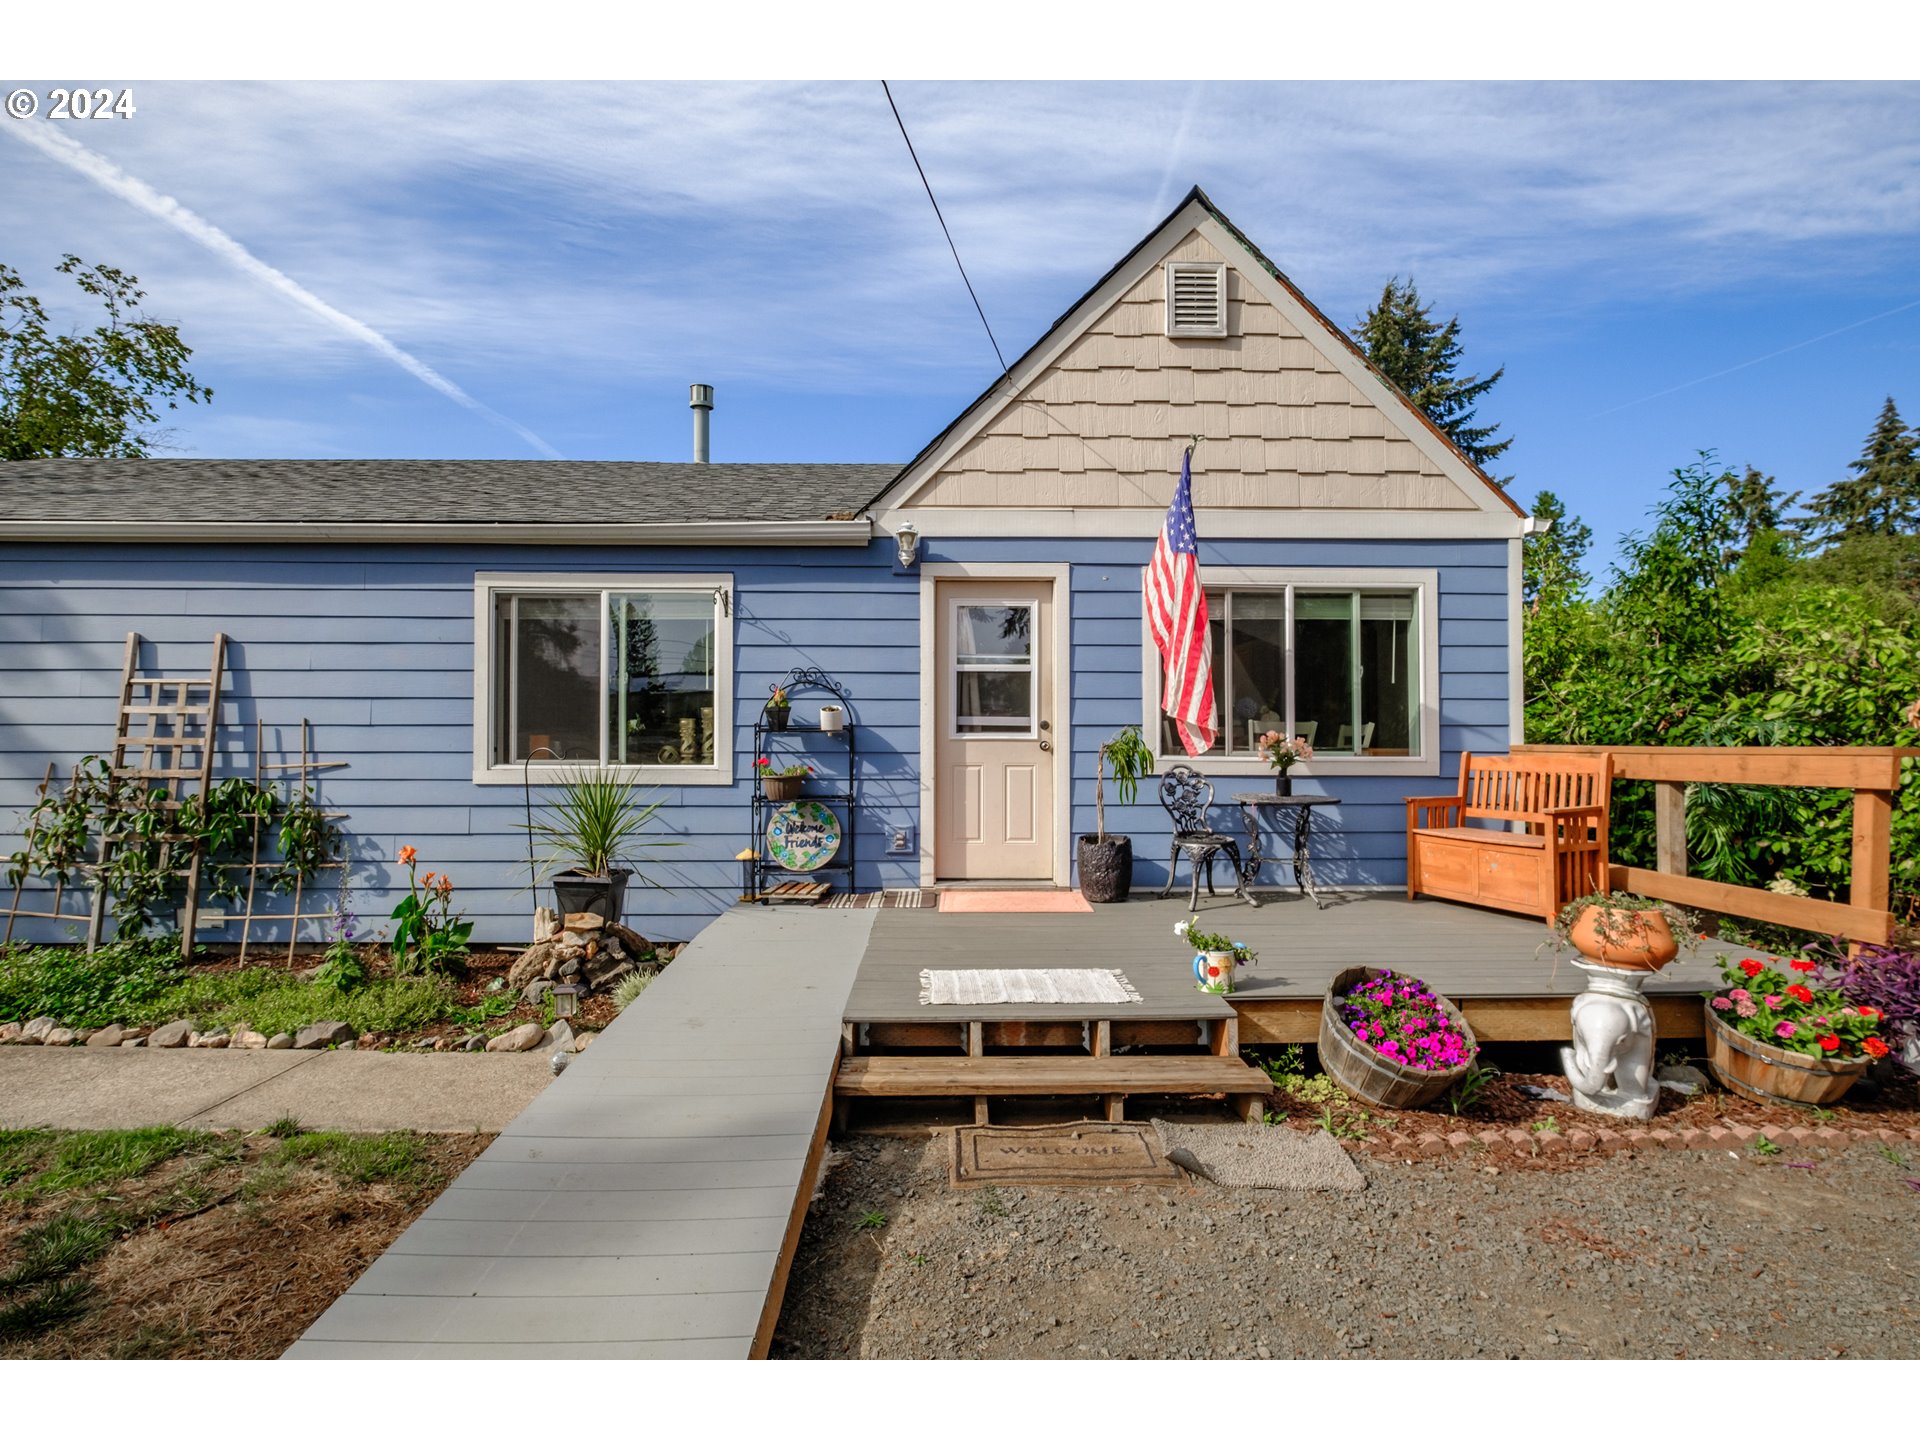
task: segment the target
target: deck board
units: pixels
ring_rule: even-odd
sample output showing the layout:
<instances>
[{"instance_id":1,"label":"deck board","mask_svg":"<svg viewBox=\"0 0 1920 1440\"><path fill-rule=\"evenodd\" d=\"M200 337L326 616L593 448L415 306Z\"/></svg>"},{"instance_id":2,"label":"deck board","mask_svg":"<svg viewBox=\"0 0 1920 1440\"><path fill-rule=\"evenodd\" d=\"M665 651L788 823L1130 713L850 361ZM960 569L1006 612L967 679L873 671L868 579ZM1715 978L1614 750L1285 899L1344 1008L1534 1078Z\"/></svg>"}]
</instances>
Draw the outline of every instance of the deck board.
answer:
<instances>
[{"instance_id":1,"label":"deck board","mask_svg":"<svg viewBox=\"0 0 1920 1440\"><path fill-rule=\"evenodd\" d=\"M876 915L875 911L741 911L722 916L496 1140L294 1344L287 1358L748 1358L783 1269L793 1213L810 1189L807 1166L838 1054L842 1009Z\"/></svg>"}]
</instances>

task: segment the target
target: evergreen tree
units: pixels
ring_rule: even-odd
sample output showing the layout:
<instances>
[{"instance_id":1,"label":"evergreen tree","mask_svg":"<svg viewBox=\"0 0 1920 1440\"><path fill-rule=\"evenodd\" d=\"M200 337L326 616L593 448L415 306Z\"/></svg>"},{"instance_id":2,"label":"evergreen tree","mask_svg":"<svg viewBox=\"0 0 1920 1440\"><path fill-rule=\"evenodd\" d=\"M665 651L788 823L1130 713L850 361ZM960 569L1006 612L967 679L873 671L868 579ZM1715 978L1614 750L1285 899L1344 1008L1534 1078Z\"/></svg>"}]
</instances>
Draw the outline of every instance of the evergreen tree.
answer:
<instances>
[{"instance_id":1,"label":"evergreen tree","mask_svg":"<svg viewBox=\"0 0 1920 1440\"><path fill-rule=\"evenodd\" d=\"M1784 492L1777 488L1773 477L1764 474L1749 463L1743 475L1735 477L1731 471L1726 472L1729 517L1738 538L1738 547L1731 553L1735 558L1753 543L1755 536L1762 531L1781 531L1783 514L1799 497L1800 491Z\"/></svg>"},{"instance_id":2,"label":"evergreen tree","mask_svg":"<svg viewBox=\"0 0 1920 1440\"><path fill-rule=\"evenodd\" d=\"M1833 482L1808 502L1807 535L1818 543L1827 544L1865 535L1904 535L1920 531L1920 436L1907 430L1892 397L1888 397L1859 458L1848 466L1853 476Z\"/></svg>"},{"instance_id":3,"label":"evergreen tree","mask_svg":"<svg viewBox=\"0 0 1920 1440\"><path fill-rule=\"evenodd\" d=\"M1474 425L1477 403L1504 376L1504 366L1484 377L1456 375L1462 356L1458 315L1443 324L1435 323L1411 279L1403 286L1395 276L1386 285L1379 301L1351 332L1369 360L1444 432L1470 461L1484 468L1511 446L1512 437L1496 439L1497 425ZM1510 476L1497 481L1504 486Z\"/></svg>"},{"instance_id":4,"label":"evergreen tree","mask_svg":"<svg viewBox=\"0 0 1920 1440\"><path fill-rule=\"evenodd\" d=\"M1586 587L1589 578L1581 567L1592 540L1591 527L1567 512L1565 504L1550 490L1540 491L1531 510L1535 518L1551 522L1551 529L1526 536L1523 548L1523 600L1535 611L1543 604L1562 603L1579 595Z\"/></svg>"}]
</instances>

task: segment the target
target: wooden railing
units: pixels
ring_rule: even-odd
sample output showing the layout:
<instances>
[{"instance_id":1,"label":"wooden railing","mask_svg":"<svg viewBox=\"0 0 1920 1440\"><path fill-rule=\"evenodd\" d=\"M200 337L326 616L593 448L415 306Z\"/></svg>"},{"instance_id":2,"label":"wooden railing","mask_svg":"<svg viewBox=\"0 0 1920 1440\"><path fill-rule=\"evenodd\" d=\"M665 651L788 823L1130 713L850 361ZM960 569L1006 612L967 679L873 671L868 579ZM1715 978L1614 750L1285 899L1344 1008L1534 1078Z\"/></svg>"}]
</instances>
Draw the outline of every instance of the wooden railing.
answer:
<instances>
[{"instance_id":1,"label":"wooden railing","mask_svg":"<svg viewBox=\"0 0 1920 1440\"><path fill-rule=\"evenodd\" d=\"M1890 829L1893 795L1900 788L1902 760L1920 757L1920 749L1895 747L1704 747L1518 745L1514 754L1611 755L1614 780L1646 780L1655 784L1656 869L1611 864L1609 887L1682 905L1845 938L1857 943L1886 944L1892 939ZM1844 904L1688 876L1684 786L1690 782L1841 789L1853 792L1853 830L1849 894Z\"/></svg>"}]
</instances>

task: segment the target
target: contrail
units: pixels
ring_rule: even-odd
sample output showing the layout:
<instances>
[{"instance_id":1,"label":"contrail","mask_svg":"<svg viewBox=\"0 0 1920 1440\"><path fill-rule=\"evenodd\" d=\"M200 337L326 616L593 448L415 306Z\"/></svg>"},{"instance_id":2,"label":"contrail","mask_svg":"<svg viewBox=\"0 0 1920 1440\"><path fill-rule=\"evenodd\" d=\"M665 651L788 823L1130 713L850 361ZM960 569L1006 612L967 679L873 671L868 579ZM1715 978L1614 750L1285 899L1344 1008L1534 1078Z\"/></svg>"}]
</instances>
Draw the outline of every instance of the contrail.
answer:
<instances>
[{"instance_id":1,"label":"contrail","mask_svg":"<svg viewBox=\"0 0 1920 1440\"><path fill-rule=\"evenodd\" d=\"M0 124L0 131L8 132L142 210L168 224L270 288L276 290L342 332L372 348L417 379L467 409L515 433L532 448L551 459L565 458L534 432L495 411L361 321L322 300L285 273L261 261L229 235L175 200L121 169L115 163L46 124L26 122Z\"/></svg>"},{"instance_id":2,"label":"contrail","mask_svg":"<svg viewBox=\"0 0 1920 1440\"><path fill-rule=\"evenodd\" d=\"M1920 300L1915 300L1827 332L1667 389L1629 401L1594 414L1589 419L1598 419L1636 405L1667 396L1703 383L1729 375L1799 349L1816 344L1846 332L1920 306Z\"/></svg>"}]
</instances>

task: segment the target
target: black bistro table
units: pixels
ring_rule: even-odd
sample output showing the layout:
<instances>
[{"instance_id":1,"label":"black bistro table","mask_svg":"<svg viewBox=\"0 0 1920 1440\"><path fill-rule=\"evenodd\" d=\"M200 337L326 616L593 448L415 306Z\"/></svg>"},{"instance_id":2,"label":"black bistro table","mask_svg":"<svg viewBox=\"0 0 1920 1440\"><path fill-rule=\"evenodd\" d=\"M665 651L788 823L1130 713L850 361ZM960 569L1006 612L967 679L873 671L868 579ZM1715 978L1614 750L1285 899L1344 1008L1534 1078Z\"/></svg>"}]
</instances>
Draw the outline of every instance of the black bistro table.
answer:
<instances>
[{"instance_id":1,"label":"black bistro table","mask_svg":"<svg viewBox=\"0 0 1920 1440\"><path fill-rule=\"evenodd\" d=\"M1260 902L1252 889L1263 861L1259 812L1263 809L1291 810L1293 819L1292 860L1297 888L1313 900L1317 909L1325 906L1313 883L1310 856L1312 819L1315 807L1340 805L1340 798L1323 795L1300 795L1265 792L1237 794L1231 798L1240 806L1249 839L1249 846L1243 862L1241 892L1249 904L1257 907Z\"/></svg>"}]
</instances>

